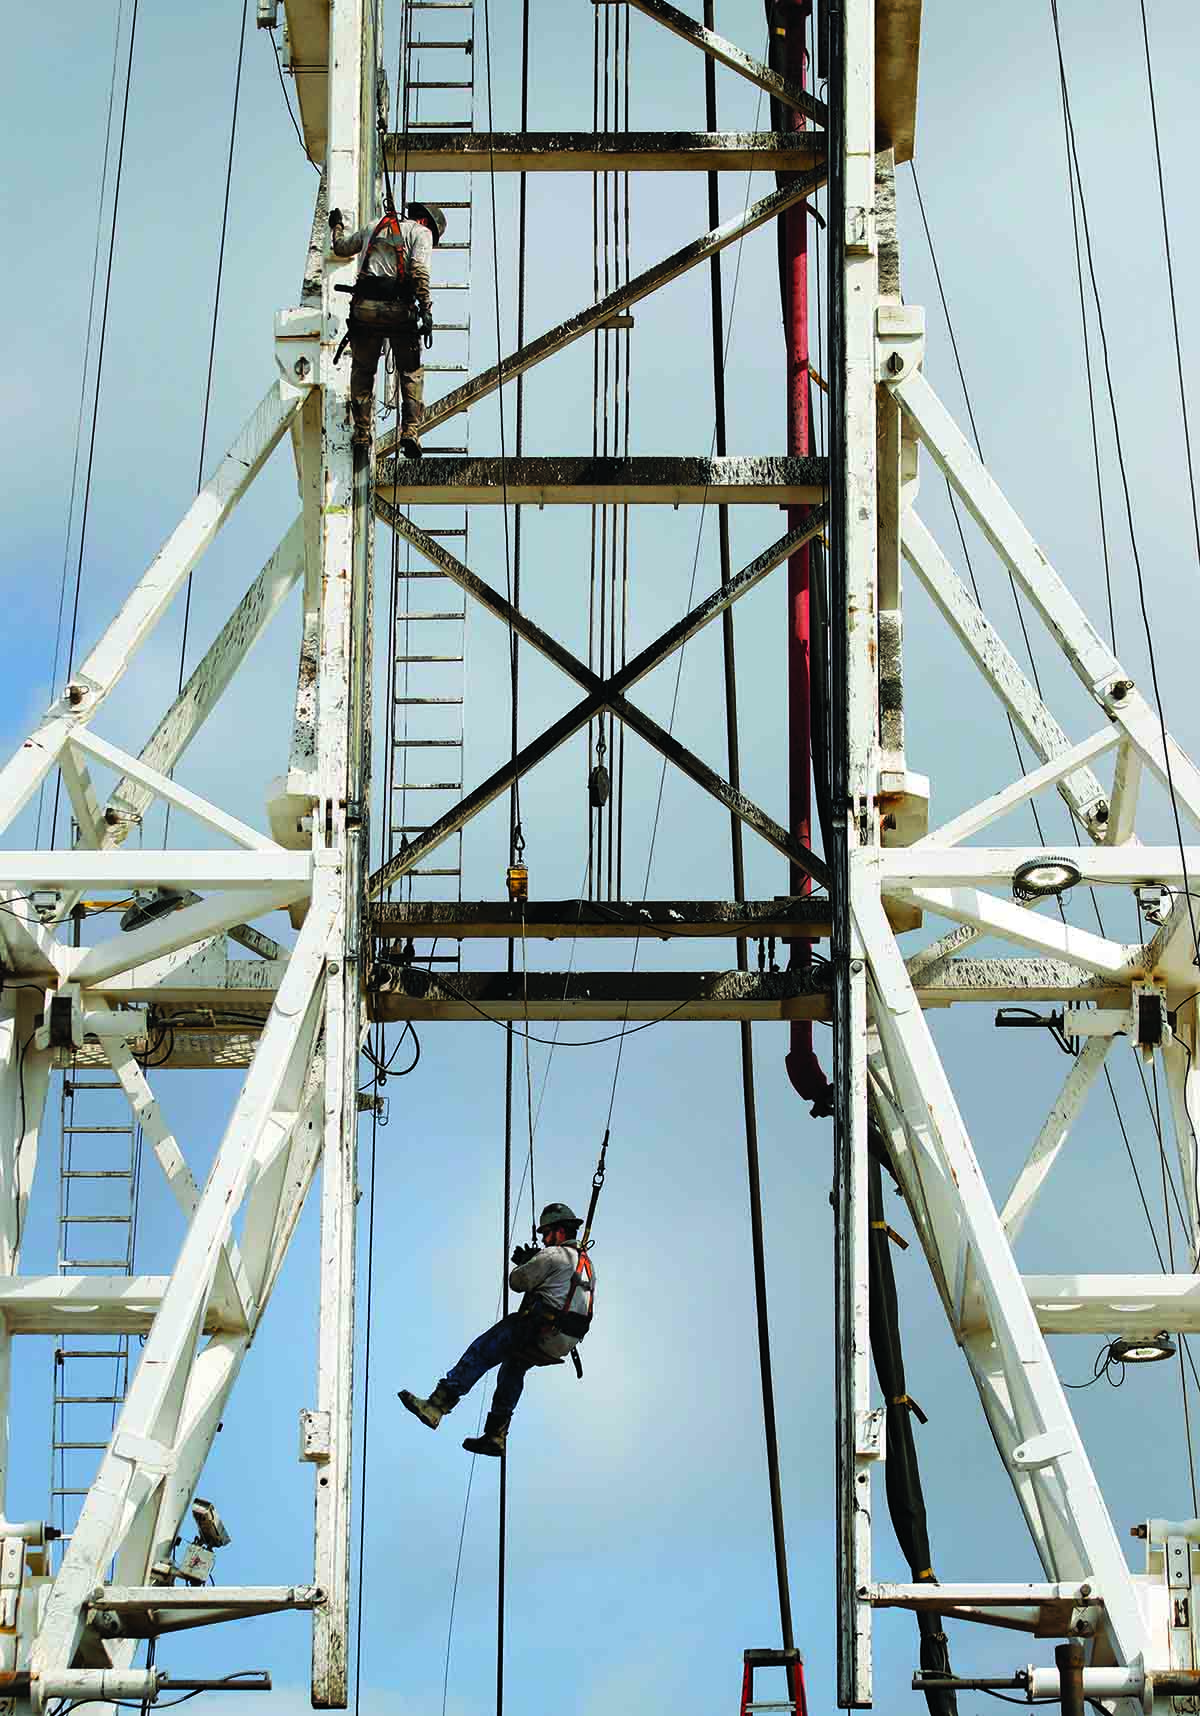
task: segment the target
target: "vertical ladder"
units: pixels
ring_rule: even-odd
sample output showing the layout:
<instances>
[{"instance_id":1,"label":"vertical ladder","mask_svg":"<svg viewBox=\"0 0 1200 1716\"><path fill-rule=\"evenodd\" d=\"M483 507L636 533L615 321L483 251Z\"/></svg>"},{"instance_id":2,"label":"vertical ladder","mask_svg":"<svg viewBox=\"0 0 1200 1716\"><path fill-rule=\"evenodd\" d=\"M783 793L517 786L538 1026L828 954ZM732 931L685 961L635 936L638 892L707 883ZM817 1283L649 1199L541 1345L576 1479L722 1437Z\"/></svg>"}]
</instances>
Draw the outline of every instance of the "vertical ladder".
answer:
<instances>
[{"instance_id":1,"label":"vertical ladder","mask_svg":"<svg viewBox=\"0 0 1200 1716\"><path fill-rule=\"evenodd\" d=\"M63 1072L60 1106L60 1157L57 1262L58 1275L133 1275L142 1129L134 1124L123 1087L107 1068L75 1065ZM50 1490L50 1518L64 1534L54 1551L60 1559L126 1393L129 1376L129 1335L92 1335L69 1330L57 1335L53 1363Z\"/></svg>"},{"instance_id":2,"label":"vertical ladder","mask_svg":"<svg viewBox=\"0 0 1200 1716\"><path fill-rule=\"evenodd\" d=\"M394 701L392 737L390 837L393 849L419 835L462 795L465 720L466 599L460 588L421 561L403 543L394 592ZM474 0L405 0L403 11L402 129L413 132L430 129L462 133L474 130L475 46ZM436 360L425 364L427 375L461 376L469 373L471 328L469 302L473 199L462 191L472 182L460 176L445 180L456 196L440 196L435 173L422 173L419 185L402 156L396 164L405 202L427 198L445 209L448 231L434 252L433 285ZM462 899L463 836L461 830L398 884L405 899ZM468 564L468 510L413 508L413 521ZM463 415L448 431L461 443L423 442L425 455L466 455L469 417ZM437 959L457 967L458 952Z\"/></svg>"}]
</instances>

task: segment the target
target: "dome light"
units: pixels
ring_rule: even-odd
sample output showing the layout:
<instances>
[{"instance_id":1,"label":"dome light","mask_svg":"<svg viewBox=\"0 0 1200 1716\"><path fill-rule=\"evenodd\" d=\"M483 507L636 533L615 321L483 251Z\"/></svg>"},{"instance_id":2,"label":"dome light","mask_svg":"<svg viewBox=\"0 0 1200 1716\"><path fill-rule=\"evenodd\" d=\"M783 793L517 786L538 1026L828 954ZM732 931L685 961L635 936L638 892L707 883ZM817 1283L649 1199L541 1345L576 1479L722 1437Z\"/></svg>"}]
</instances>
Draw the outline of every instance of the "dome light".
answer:
<instances>
[{"instance_id":1,"label":"dome light","mask_svg":"<svg viewBox=\"0 0 1200 1716\"><path fill-rule=\"evenodd\" d=\"M1012 893L1017 900L1028 901L1061 895L1080 882L1081 872L1078 864L1069 858L1057 854L1025 861L1014 871L1012 879Z\"/></svg>"},{"instance_id":2,"label":"dome light","mask_svg":"<svg viewBox=\"0 0 1200 1716\"><path fill-rule=\"evenodd\" d=\"M1109 1362L1122 1364L1155 1362L1171 1358L1176 1354L1176 1346L1165 1331L1153 1337L1129 1340L1117 1339L1110 1344L1108 1355Z\"/></svg>"}]
</instances>

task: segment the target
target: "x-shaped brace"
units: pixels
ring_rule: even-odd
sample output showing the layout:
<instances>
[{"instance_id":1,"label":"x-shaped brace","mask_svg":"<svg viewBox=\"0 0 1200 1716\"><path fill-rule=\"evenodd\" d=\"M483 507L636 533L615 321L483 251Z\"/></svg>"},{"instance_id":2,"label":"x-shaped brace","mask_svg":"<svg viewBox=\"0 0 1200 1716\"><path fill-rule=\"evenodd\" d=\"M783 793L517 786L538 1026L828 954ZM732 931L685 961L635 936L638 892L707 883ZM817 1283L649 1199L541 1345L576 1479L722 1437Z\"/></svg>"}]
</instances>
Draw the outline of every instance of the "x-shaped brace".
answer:
<instances>
[{"instance_id":1,"label":"x-shaped brace","mask_svg":"<svg viewBox=\"0 0 1200 1716\"><path fill-rule=\"evenodd\" d=\"M814 509L803 524L784 535L609 678L603 679L382 497L376 497L376 512L432 564L586 690L587 695L371 876L368 895L374 899L493 801L601 712L609 711L820 885L829 884L826 864L773 819L627 699L625 693L802 546L819 534L825 522L825 508Z\"/></svg>"}]
</instances>

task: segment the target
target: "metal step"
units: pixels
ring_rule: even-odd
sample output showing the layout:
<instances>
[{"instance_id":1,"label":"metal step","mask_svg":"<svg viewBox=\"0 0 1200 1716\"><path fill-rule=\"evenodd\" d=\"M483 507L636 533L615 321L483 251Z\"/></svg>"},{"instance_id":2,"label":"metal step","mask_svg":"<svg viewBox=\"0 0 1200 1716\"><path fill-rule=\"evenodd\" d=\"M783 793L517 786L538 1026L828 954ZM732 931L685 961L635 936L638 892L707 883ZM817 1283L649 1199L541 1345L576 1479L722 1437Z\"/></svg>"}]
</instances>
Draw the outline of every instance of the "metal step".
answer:
<instances>
[{"instance_id":1,"label":"metal step","mask_svg":"<svg viewBox=\"0 0 1200 1716\"><path fill-rule=\"evenodd\" d=\"M465 619L465 610L453 611L410 611L399 613L395 616L396 623L414 621L428 620L435 621L453 621Z\"/></svg>"},{"instance_id":2,"label":"metal step","mask_svg":"<svg viewBox=\"0 0 1200 1716\"><path fill-rule=\"evenodd\" d=\"M464 131L470 132L473 128L473 120L467 119L462 121L452 120L414 120L409 121L408 129L414 131L420 129L434 129Z\"/></svg>"},{"instance_id":3,"label":"metal step","mask_svg":"<svg viewBox=\"0 0 1200 1716\"><path fill-rule=\"evenodd\" d=\"M119 1081L109 1081L95 1082L76 1079L67 1080L64 1088L65 1094L70 1095L81 1091L104 1090L124 1090Z\"/></svg>"},{"instance_id":4,"label":"metal step","mask_svg":"<svg viewBox=\"0 0 1200 1716\"><path fill-rule=\"evenodd\" d=\"M455 40L413 39L407 47L410 53L420 49L457 49L473 53L474 39ZM437 87L435 86L409 84L408 88L419 87Z\"/></svg>"},{"instance_id":5,"label":"metal step","mask_svg":"<svg viewBox=\"0 0 1200 1716\"><path fill-rule=\"evenodd\" d=\"M395 700L396 705L409 706L460 706L463 702L463 697L413 696L404 696L396 695Z\"/></svg>"},{"instance_id":6,"label":"metal step","mask_svg":"<svg viewBox=\"0 0 1200 1716\"><path fill-rule=\"evenodd\" d=\"M396 655L395 660L397 665L442 663L461 663L465 657L460 655L423 654Z\"/></svg>"},{"instance_id":7,"label":"metal step","mask_svg":"<svg viewBox=\"0 0 1200 1716\"><path fill-rule=\"evenodd\" d=\"M473 90L473 81L451 81L413 80L408 85L409 90L420 89L436 89ZM449 247L439 242L438 249ZM453 44L443 44L448 47Z\"/></svg>"},{"instance_id":8,"label":"metal step","mask_svg":"<svg viewBox=\"0 0 1200 1716\"><path fill-rule=\"evenodd\" d=\"M87 1134L95 1135L99 1134L132 1136L134 1129L131 1125L122 1126L108 1125L78 1126L72 1125L60 1128L64 1135Z\"/></svg>"},{"instance_id":9,"label":"metal step","mask_svg":"<svg viewBox=\"0 0 1200 1716\"><path fill-rule=\"evenodd\" d=\"M88 1260L65 1258L61 1259L61 1271L65 1273L77 1270L103 1270L107 1272L119 1272L124 1274L128 1272L128 1257L124 1257L117 1259L96 1259Z\"/></svg>"},{"instance_id":10,"label":"metal step","mask_svg":"<svg viewBox=\"0 0 1200 1716\"><path fill-rule=\"evenodd\" d=\"M57 1349L55 1355L56 1361L99 1358L113 1360L122 1360L126 1355L121 1349Z\"/></svg>"},{"instance_id":11,"label":"metal step","mask_svg":"<svg viewBox=\"0 0 1200 1716\"><path fill-rule=\"evenodd\" d=\"M108 1447L107 1441L55 1441L53 1445L54 1451L100 1451Z\"/></svg>"},{"instance_id":12,"label":"metal step","mask_svg":"<svg viewBox=\"0 0 1200 1716\"><path fill-rule=\"evenodd\" d=\"M462 872L460 867L450 867L446 868L415 868L405 873L413 876L436 877L461 876Z\"/></svg>"},{"instance_id":13,"label":"metal step","mask_svg":"<svg viewBox=\"0 0 1200 1716\"><path fill-rule=\"evenodd\" d=\"M426 372L435 373L464 374L468 373L468 366L464 364L440 364L427 362L422 365Z\"/></svg>"},{"instance_id":14,"label":"metal step","mask_svg":"<svg viewBox=\"0 0 1200 1716\"><path fill-rule=\"evenodd\" d=\"M61 1177L65 1180L77 1180L132 1179L132 1170L71 1170L62 1170Z\"/></svg>"},{"instance_id":15,"label":"metal step","mask_svg":"<svg viewBox=\"0 0 1200 1716\"><path fill-rule=\"evenodd\" d=\"M65 1213L60 1217L62 1224L84 1224L131 1225L131 1217L122 1215L77 1215Z\"/></svg>"},{"instance_id":16,"label":"metal step","mask_svg":"<svg viewBox=\"0 0 1200 1716\"><path fill-rule=\"evenodd\" d=\"M442 782L414 783L406 781L393 783L393 791L462 791L462 782Z\"/></svg>"},{"instance_id":17,"label":"metal step","mask_svg":"<svg viewBox=\"0 0 1200 1716\"><path fill-rule=\"evenodd\" d=\"M462 748L463 744L462 738L437 738L435 739L401 739L393 741L395 748Z\"/></svg>"},{"instance_id":18,"label":"metal step","mask_svg":"<svg viewBox=\"0 0 1200 1716\"><path fill-rule=\"evenodd\" d=\"M111 1405L122 1404L124 1397L122 1393L105 1396L67 1395L55 1395L54 1405L102 1404Z\"/></svg>"}]
</instances>

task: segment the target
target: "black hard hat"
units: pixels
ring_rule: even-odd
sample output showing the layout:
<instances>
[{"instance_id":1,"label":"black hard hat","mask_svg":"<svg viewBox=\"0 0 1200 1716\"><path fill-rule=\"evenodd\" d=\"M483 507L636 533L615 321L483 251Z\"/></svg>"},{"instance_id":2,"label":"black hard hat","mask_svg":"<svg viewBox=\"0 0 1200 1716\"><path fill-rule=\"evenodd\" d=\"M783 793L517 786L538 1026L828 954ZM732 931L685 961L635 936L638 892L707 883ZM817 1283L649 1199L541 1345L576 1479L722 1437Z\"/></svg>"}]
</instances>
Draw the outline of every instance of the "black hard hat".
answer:
<instances>
[{"instance_id":1,"label":"black hard hat","mask_svg":"<svg viewBox=\"0 0 1200 1716\"><path fill-rule=\"evenodd\" d=\"M440 205L423 202L413 202L408 204L406 214L409 219L426 221L433 230L433 241L436 248L446 229L446 217Z\"/></svg>"},{"instance_id":2,"label":"black hard hat","mask_svg":"<svg viewBox=\"0 0 1200 1716\"><path fill-rule=\"evenodd\" d=\"M559 1227L578 1227L581 1221L565 1203L553 1202L544 1206L537 1224L538 1231L542 1232Z\"/></svg>"}]
</instances>

